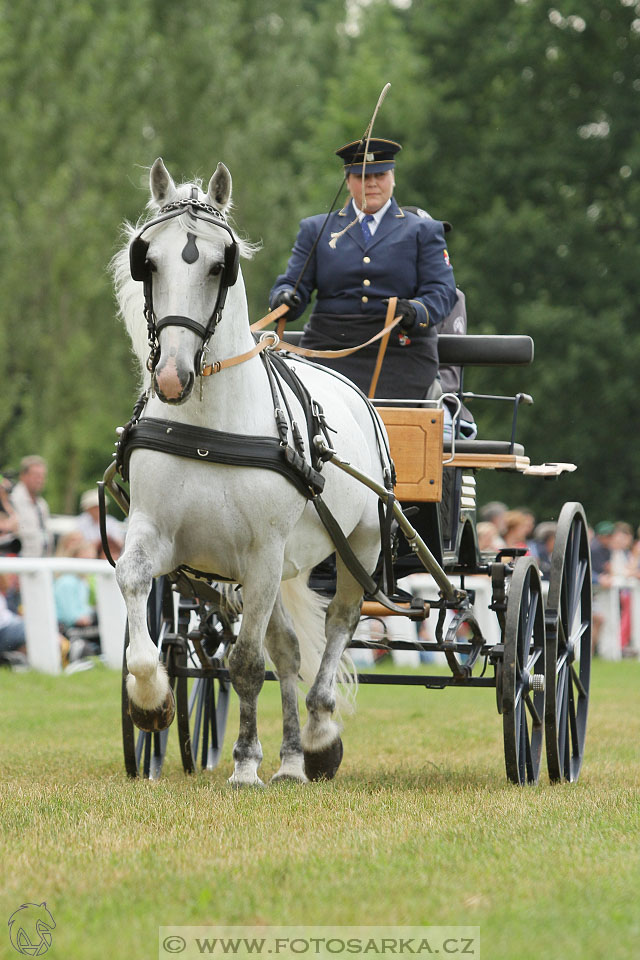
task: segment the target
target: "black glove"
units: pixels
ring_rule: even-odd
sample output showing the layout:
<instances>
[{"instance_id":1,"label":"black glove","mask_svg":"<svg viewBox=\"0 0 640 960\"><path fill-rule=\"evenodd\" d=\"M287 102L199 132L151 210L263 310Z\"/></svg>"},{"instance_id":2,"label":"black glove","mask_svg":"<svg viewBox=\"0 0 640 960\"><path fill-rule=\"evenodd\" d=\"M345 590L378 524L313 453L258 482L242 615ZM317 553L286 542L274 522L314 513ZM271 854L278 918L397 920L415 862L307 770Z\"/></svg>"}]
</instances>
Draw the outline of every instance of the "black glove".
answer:
<instances>
[{"instance_id":1,"label":"black glove","mask_svg":"<svg viewBox=\"0 0 640 960\"><path fill-rule=\"evenodd\" d=\"M292 311L299 305L301 301L299 296L290 289L285 289L276 294L271 305L272 310L284 304Z\"/></svg>"},{"instance_id":2,"label":"black glove","mask_svg":"<svg viewBox=\"0 0 640 960\"><path fill-rule=\"evenodd\" d=\"M417 312L415 307L409 300L403 299L398 299L396 307L396 316L401 315L402 319L399 325L404 332L409 333L414 330L417 322ZM388 298L381 302L388 304Z\"/></svg>"}]
</instances>

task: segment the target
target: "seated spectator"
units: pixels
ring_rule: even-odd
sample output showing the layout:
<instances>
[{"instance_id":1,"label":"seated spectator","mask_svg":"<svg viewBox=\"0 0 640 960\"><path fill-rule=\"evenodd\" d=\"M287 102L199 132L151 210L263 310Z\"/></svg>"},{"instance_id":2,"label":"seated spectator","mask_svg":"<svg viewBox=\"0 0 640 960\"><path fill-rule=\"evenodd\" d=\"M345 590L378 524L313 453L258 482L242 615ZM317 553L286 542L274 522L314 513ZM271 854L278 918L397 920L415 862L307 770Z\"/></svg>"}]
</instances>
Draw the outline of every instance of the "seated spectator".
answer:
<instances>
[{"instance_id":1,"label":"seated spectator","mask_svg":"<svg viewBox=\"0 0 640 960\"><path fill-rule=\"evenodd\" d=\"M83 657L98 654L100 650L96 611L91 601L90 583L86 575L73 573L63 573L56 577L54 585L54 594L57 616L61 631L70 640L69 660L73 661ZM96 558L95 548L79 532L75 531L63 536L58 545L55 556L92 559Z\"/></svg>"},{"instance_id":2,"label":"seated spectator","mask_svg":"<svg viewBox=\"0 0 640 960\"><path fill-rule=\"evenodd\" d=\"M606 598L603 593L612 586L611 561L611 549L614 530L614 524L609 521L602 521L596 525L593 537L590 544L592 573L592 581L594 590L593 609L593 623L592 644L593 652L596 653L600 634L606 618Z\"/></svg>"},{"instance_id":3,"label":"seated spectator","mask_svg":"<svg viewBox=\"0 0 640 960\"><path fill-rule=\"evenodd\" d=\"M489 521L482 521L477 524L476 529L479 549L481 553L491 553L496 554L505 547L504 541L499 534L495 524Z\"/></svg>"},{"instance_id":4,"label":"seated spectator","mask_svg":"<svg viewBox=\"0 0 640 960\"><path fill-rule=\"evenodd\" d=\"M27 456L21 461L19 479L11 494L11 502L19 521L18 532L21 542L21 556L31 557L50 556L52 551L53 539L49 526L50 514L47 502L40 494L44 488L47 476L46 462L40 456Z\"/></svg>"},{"instance_id":5,"label":"seated spectator","mask_svg":"<svg viewBox=\"0 0 640 960\"><path fill-rule=\"evenodd\" d=\"M7 666L26 666L26 645L24 621L19 615L10 609L5 593L9 583L9 579L5 574L0 574L0 665Z\"/></svg>"},{"instance_id":6,"label":"seated spectator","mask_svg":"<svg viewBox=\"0 0 640 960\"><path fill-rule=\"evenodd\" d=\"M539 524L535 527L534 532L533 539L530 543L530 551L537 561L541 575L544 580L549 580L550 576L552 555L555 542L557 528L557 524L551 521L547 521Z\"/></svg>"},{"instance_id":7,"label":"seated spectator","mask_svg":"<svg viewBox=\"0 0 640 960\"><path fill-rule=\"evenodd\" d=\"M523 515L526 519L526 534L524 538L528 545L533 536L536 525L535 515L532 510L527 507L515 507L516 511Z\"/></svg>"},{"instance_id":8,"label":"seated spectator","mask_svg":"<svg viewBox=\"0 0 640 960\"><path fill-rule=\"evenodd\" d=\"M518 510L512 510L505 513L503 519L504 529L503 538L507 548L524 550L528 552L527 537L530 532L531 528L530 516L525 512Z\"/></svg>"},{"instance_id":9,"label":"seated spectator","mask_svg":"<svg viewBox=\"0 0 640 960\"><path fill-rule=\"evenodd\" d=\"M12 485L7 477L0 475L0 556L16 555L20 552L21 544L18 535L19 519L11 503L10 496Z\"/></svg>"},{"instance_id":10,"label":"seated spectator","mask_svg":"<svg viewBox=\"0 0 640 960\"><path fill-rule=\"evenodd\" d=\"M503 502L497 501L492 501L479 508L479 520L485 522L489 522L494 525L499 536L503 537L504 531L504 517L507 511L507 506Z\"/></svg>"},{"instance_id":11,"label":"seated spectator","mask_svg":"<svg viewBox=\"0 0 640 960\"><path fill-rule=\"evenodd\" d=\"M81 497L80 504L82 512L78 518L77 525L77 530L82 533L84 539L94 546L97 557L103 558L104 554L100 532L98 491L95 487L84 492ZM125 535L125 525L110 515L106 514L106 529L108 543L112 557L116 561L122 551Z\"/></svg>"},{"instance_id":12,"label":"seated spectator","mask_svg":"<svg viewBox=\"0 0 640 960\"><path fill-rule=\"evenodd\" d=\"M614 531L614 524L609 521L602 521L596 525L593 537L590 544L593 585L607 588L611 586L611 555L612 539Z\"/></svg>"}]
</instances>

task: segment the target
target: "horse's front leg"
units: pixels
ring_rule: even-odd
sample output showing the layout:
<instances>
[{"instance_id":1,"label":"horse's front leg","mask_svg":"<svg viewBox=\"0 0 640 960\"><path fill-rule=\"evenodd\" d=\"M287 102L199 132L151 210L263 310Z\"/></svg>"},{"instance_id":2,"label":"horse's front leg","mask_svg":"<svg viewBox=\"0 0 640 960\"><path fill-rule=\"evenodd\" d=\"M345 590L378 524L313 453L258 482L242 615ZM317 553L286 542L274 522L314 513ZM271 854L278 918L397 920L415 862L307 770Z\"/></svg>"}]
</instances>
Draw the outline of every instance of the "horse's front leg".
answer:
<instances>
[{"instance_id":1,"label":"horse's front leg","mask_svg":"<svg viewBox=\"0 0 640 960\"><path fill-rule=\"evenodd\" d=\"M235 787L252 786L264 786L257 773L263 756L257 730L257 700L264 681L265 663L263 644L267 625L272 612L280 582L281 560L279 566L272 554L253 566L252 572L246 575L242 586L243 602L242 625L229 657L229 670L231 681L239 699L239 734L233 749L234 771L228 782ZM274 569L279 572L274 576Z\"/></svg>"},{"instance_id":2,"label":"horse's front leg","mask_svg":"<svg viewBox=\"0 0 640 960\"><path fill-rule=\"evenodd\" d=\"M133 521L128 532L125 549L116 564L116 578L126 603L128 620L129 644L127 651L127 666L129 673L126 680L130 714L133 721L140 730L155 731L167 728L172 722L175 712L175 703L164 666L159 663L159 649L150 637L147 625L147 604L153 577L169 567L159 566L159 555L163 552L157 531L149 525ZM150 556L150 544L153 544L154 560Z\"/></svg>"},{"instance_id":3,"label":"horse's front leg","mask_svg":"<svg viewBox=\"0 0 640 960\"><path fill-rule=\"evenodd\" d=\"M282 780L294 780L300 782L308 782L304 770L304 758L301 740L298 701L298 682L301 660L298 640L279 595L276 601L266 634L266 646L277 670L281 693L283 724L283 736L280 754L281 766L271 779L272 783Z\"/></svg>"}]
</instances>

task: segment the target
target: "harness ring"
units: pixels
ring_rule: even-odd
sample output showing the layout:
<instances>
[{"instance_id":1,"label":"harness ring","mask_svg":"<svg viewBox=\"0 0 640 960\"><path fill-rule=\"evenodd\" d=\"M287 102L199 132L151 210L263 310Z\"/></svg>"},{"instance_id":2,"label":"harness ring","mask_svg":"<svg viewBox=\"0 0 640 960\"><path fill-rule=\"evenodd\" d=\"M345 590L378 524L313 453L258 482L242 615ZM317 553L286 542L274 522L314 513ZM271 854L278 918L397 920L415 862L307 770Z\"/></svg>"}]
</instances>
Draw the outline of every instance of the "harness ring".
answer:
<instances>
[{"instance_id":1,"label":"harness ring","mask_svg":"<svg viewBox=\"0 0 640 960\"><path fill-rule=\"evenodd\" d=\"M269 351L276 349L280 342L280 338L275 331L267 331L262 333L259 339L260 343L270 338L273 342L268 346L264 348Z\"/></svg>"}]
</instances>

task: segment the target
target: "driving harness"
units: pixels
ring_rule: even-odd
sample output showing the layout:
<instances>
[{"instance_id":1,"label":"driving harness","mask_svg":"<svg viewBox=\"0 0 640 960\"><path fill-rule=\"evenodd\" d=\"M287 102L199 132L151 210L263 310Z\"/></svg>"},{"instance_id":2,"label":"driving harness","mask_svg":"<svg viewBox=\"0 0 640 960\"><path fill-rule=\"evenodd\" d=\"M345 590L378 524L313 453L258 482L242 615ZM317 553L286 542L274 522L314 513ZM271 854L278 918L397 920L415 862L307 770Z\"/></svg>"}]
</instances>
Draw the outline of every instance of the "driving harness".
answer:
<instances>
[{"instance_id":1,"label":"driving harness","mask_svg":"<svg viewBox=\"0 0 640 960\"><path fill-rule=\"evenodd\" d=\"M383 561L380 583L370 576L355 555L337 521L320 496L326 480L321 472L323 464L334 455L328 432L337 432L327 424L321 405L315 400L292 368L268 347L260 354L270 386L278 437L274 438L236 434L143 416L149 394L145 391L136 404L130 420L121 430L116 449L116 468L126 482L129 477L129 463L132 451L137 448L153 450L200 461L269 469L285 477L312 503L347 568L368 595L393 611L399 609L382 590L382 581L388 594L394 592L391 551L383 546ZM152 372L159 359L158 334L163 327L170 325L183 326L197 333L202 339L199 362L201 366L206 345L220 320L228 288L235 283L238 275L239 251L233 232L220 212L213 206L200 202L193 187L191 197L162 206L159 216L145 223L131 241L129 254L131 277L144 284L145 312L148 327L150 352L146 367ZM206 325L184 316L166 316L157 321L153 308L152 282L153 266L147 258L149 243L142 236L150 227L186 213L192 217L221 227L229 233L232 243L226 247L216 303ZM388 541L393 510L395 471L376 413L369 401L362 395L374 422L379 453L383 464L387 501L379 509L382 542ZM305 439L293 416L284 386L289 387L304 411L309 457L307 461ZM199 255L194 234L188 233L182 256L186 262L194 262ZM100 499L101 529L105 556L114 566L106 536L105 504L103 494Z\"/></svg>"}]
</instances>

